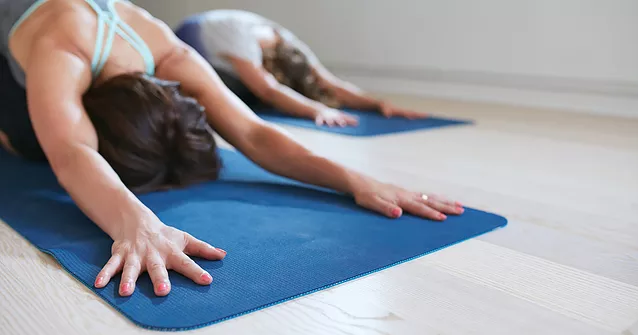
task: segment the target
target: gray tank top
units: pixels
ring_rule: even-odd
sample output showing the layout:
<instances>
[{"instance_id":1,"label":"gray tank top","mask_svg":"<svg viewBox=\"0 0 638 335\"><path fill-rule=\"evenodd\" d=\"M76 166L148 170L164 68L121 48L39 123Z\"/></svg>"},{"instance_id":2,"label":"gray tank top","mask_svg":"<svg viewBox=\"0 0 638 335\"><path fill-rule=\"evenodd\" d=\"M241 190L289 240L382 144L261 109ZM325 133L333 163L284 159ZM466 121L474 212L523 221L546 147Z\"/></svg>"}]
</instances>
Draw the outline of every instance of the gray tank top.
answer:
<instances>
[{"instance_id":1,"label":"gray tank top","mask_svg":"<svg viewBox=\"0 0 638 335\"><path fill-rule=\"evenodd\" d=\"M0 0L0 54L8 60L12 74L16 81L24 87L25 85L25 75L20 66L11 54L8 47L8 40L13 28L25 19L47 0ZM113 5L114 0L84 0L92 6L95 11L101 14L106 13L110 13L111 20L105 22L111 25L113 31L106 40L105 46L105 50L102 50L102 43L96 43L101 46L96 48L96 52L92 66L92 70L95 77L99 72L110 52L112 43L112 35L116 33L126 39L136 49L141 53L145 60L148 75L154 74L154 61L150 52L145 44L133 30L122 22L113 18L117 16L109 7ZM106 15L98 15L98 25L101 26ZM103 39L105 34L98 34L98 39Z\"/></svg>"},{"instance_id":2,"label":"gray tank top","mask_svg":"<svg viewBox=\"0 0 638 335\"><path fill-rule=\"evenodd\" d=\"M8 41L10 32L13 26L28 9L38 1L32 0L0 0L0 55L7 59L13 75L17 82L24 86L24 73L16 61L12 56L8 47ZM1 75L8 75L10 74L2 73Z\"/></svg>"}]
</instances>

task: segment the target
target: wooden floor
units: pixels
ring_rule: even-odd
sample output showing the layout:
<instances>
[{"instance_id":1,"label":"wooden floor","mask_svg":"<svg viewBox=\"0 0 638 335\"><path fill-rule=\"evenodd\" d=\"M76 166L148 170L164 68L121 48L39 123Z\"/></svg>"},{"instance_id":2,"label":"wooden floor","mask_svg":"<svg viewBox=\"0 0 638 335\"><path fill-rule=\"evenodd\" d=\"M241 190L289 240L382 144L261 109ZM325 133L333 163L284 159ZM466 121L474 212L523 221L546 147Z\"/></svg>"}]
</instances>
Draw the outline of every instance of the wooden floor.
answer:
<instances>
[{"instance_id":1,"label":"wooden floor","mask_svg":"<svg viewBox=\"0 0 638 335\"><path fill-rule=\"evenodd\" d=\"M473 207L502 214L509 219L508 227L419 259L355 281L255 313L188 333L199 334L388 334L607 334L638 335L638 120L617 119L503 106L405 98L396 98L402 104L440 115L471 118L478 122L475 126L451 128L374 138L348 138L292 128L287 129L308 146L336 160L382 179L421 191L443 193ZM4 224L0 222L0 334L114 334L121 335L149 333L133 325L66 273L49 257L39 252Z\"/></svg>"}]
</instances>

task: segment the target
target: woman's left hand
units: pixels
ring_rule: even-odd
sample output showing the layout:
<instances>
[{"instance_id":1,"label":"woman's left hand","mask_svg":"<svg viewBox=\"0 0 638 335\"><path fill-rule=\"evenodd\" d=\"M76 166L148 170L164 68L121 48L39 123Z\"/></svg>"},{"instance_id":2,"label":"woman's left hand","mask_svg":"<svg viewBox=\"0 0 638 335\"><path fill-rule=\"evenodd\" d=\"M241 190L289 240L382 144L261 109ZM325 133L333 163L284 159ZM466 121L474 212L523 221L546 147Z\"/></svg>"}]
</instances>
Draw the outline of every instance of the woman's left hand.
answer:
<instances>
[{"instance_id":1,"label":"woman's left hand","mask_svg":"<svg viewBox=\"0 0 638 335\"><path fill-rule=\"evenodd\" d=\"M395 117L404 117L410 119L428 118L428 114L408 109L395 106L388 102L381 102L379 106L379 110L381 114L388 118Z\"/></svg>"},{"instance_id":2,"label":"woman's left hand","mask_svg":"<svg viewBox=\"0 0 638 335\"><path fill-rule=\"evenodd\" d=\"M343 127L350 126L354 126L358 125L358 119L354 116L336 109L327 107L320 111L315 118L315 123L319 126L325 124L331 127L338 126Z\"/></svg>"},{"instance_id":3,"label":"woman's left hand","mask_svg":"<svg viewBox=\"0 0 638 335\"><path fill-rule=\"evenodd\" d=\"M417 216L437 221L442 221L446 219L448 215L461 215L464 211L461 203L448 200L442 197L434 195L426 195L423 193L411 192L396 186L382 183L372 180L367 180L359 185L353 195L357 204L368 209L378 212L391 218L399 218L404 212Z\"/></svg>"}]
</instances>

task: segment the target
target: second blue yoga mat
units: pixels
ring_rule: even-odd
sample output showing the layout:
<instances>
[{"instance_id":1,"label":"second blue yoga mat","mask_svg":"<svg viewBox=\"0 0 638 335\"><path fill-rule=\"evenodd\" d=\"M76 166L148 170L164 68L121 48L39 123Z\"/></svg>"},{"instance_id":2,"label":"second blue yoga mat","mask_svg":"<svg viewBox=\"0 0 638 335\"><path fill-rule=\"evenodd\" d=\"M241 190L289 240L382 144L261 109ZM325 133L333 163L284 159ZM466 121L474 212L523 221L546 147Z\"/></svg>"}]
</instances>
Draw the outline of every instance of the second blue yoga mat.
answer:
<instances>
[{"instance_id":1,"label":"second blue yoga mat","mask_svg":"<svg viewBox=\"0 0 638 335\"><path fill-rule=\"evenodd\" d=\"M411 120L406 118L399 117L387 118L375 111L366 111L346 109L345 112L358 117L360 123L356 126L340 127L330 127L325 125L317 126L313 120L289 116L273 109L256 109L255 113L265 120L270 122L317 130L326 132L352 136L374 136L446 127L473 124L467 120L451 119L432 116L422 119Z\"/></svg>"},{"instance_id":2,"label":"second blue yoga mat","mask_svg":"<svg viewBox=\"0 0 638 335\"><path fill-rule=\"evenodd\" d=\"M27 163L0 150L0 218L42 251L52 255L72 275L125 316L141 327L159 330L185 330L209 325L248 313L366 275L457 243L506 225L507 219L494 214L468 208L461 217L451 217L444 223L428 221L409 216L396 220L391 220L356 206L351 199L337 194L303 186L265 172L235 152L221 151L225 167L221 180L178 191L161 192L141 196L142 201L158 214L164 222L228 251L227 259L218 262L197 260L214 278L213 285L202 287L171 271L172 291L167 297L155 297L148 275L141 276L133 297L123 298L117 294L119 276L104 289L96 290L92 285L98 272L110 256L111 239L81 213L57 183L48 166Z\"/></svg>"}]
</instances>

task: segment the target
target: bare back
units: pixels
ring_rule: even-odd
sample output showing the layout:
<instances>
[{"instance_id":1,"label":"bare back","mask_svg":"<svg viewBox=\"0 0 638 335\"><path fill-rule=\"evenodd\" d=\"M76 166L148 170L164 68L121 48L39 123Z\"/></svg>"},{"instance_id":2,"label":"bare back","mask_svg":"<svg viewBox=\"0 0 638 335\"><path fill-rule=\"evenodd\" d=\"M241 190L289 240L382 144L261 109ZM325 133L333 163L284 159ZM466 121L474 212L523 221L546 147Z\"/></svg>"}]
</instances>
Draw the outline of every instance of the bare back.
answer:
<instances>
[{"instance_id":1,"label":"bare back","mask_svg":"<svg viewBox=\"0 0 638 335\"><path fill-rule=\"evenodd\" d=\"M10 51L22 69L27 70L34 47L38 40L47 39L60 47L69 50L90 64L96 45L98 26L97 14L85 0L49 0L42 5L22 23L8 41ZM134 30L146 44L151 53L156 64L160 63L172 49L173 45L167 42L167 34L171 33L169 28L162 22L154 18L146 11L128 2L118 2L113 5L120 19ZM103 81L119 74L144 71L145 67L143 58L137 50L128 42L116 33L113 42L112 50L103 68L96 80ZM104 30L108 31L109 27L104 26Z\"/></svg>"}]
</instances>

